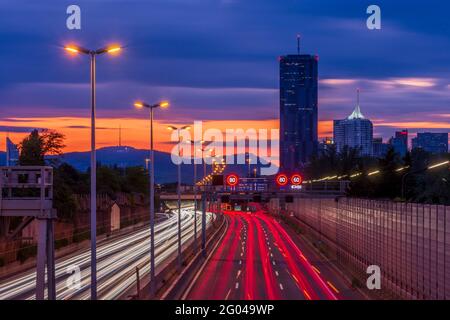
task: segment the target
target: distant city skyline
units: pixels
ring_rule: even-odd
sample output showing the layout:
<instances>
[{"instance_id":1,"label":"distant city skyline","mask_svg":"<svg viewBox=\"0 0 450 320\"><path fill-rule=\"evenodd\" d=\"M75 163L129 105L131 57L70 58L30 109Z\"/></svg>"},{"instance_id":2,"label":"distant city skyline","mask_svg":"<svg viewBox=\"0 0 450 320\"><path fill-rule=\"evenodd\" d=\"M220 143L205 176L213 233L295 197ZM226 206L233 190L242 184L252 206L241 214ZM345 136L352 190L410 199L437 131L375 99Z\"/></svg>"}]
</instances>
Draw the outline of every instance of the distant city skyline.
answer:
<instances>
[{"instance_id":1,"label":"distant city skyline","mask_svg":"<svg viewBox=\"0 0 450 320\"><path fill-rule=\"evenodd\" d=\"M354 0L339 3L327 0L318 3L312 1L298 2L288 0L282 7L278 1L148 1L134 0L132 7L126 1L77 1L82 10L83 21L81 31L68 31L65 26L67 4L46 0L35 3L20 0L1 4L0 19L3 48L0 54L2 71L0 78L0 137L8 132L13 142L18 143L31 128L51 128L66 134L67 151L86 151L89 139L89 71L83 58L67 56L60 47L69 42L87 46L101 46L114 41L126 46L120 56L99 61L98 71L98 131L98 146L116 145L118 124L123 126L123 144L143 148L148 147L147 122L142 113L131 110L134 99L155 100L166 98L172 101L171 109L158 117L156 134L158 138L157 149L169 151L167 132L163 129L168 122L191 123L195 120L204 120L219 128L234 127L237 120L240 128L252 127L278 128L278 55L296 52L295 35L302 33L301 51L320 55L319 101L319 137L332 136L332 119L344 118L353 104L354 90L361 87L364 112L374 123L376 137L381 136L386 140L399 130L408 128L410 139L418 132L449 132L450 128L448 105L450 97L450 43L446 12L450 9L450 3L433 0L425 7L417 0L408 1L408 9L423 12L422 19L414 19L401 1L379 0L383 13L383 30L369 31L366 27L366 5ZM5 150L5 138L0 140L0 150ZM108 15L103 15L104 5L108 5Z\"/></svg>"}]
</instances>

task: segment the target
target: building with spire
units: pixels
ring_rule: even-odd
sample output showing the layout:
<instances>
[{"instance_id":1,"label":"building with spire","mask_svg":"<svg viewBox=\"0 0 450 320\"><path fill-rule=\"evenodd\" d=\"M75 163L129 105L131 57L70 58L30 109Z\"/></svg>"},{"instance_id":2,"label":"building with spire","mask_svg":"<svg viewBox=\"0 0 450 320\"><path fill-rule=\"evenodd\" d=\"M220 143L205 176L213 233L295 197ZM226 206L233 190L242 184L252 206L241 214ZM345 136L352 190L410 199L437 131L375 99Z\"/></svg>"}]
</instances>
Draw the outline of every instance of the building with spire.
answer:
<instances>
[{"instance_id":1,"label":"building with spire","mask_svg":"<svg viewBox=\"0 0 450 320\"><path fill-rule=\"evenodd\" d=\"M297 40L297 54L283 56L279 58L280 64L280 164L282 169L288 172L297 170L310 160L311 156L317 152L318 142L318 57L314 55L300 54L300 38L298 35Z\"/></svg>"},{"instance_id":2,"label":"building with spire","mask_svg":"<svg viewBox=\"0 0 450 320\"><path fill-rule=\"evenodd\" d=\"M371 121L365 118L361 111L360 104L360 93L358 89L357 94L357 103L353 112L346 119L340 120L334 120L334 130L333 132L335 145L338 152L342 152L345 146L359 150L361 156L373 156L373 125Z\"/></svg>"}]
</instances>

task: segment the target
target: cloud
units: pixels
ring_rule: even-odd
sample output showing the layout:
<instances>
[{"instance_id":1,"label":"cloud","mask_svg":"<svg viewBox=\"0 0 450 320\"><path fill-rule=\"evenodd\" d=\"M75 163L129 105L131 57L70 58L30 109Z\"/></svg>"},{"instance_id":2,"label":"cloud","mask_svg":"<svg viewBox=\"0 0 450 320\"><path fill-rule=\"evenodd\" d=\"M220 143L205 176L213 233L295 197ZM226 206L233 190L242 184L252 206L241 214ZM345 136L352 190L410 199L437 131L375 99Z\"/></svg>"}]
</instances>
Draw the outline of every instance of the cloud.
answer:
<instances>
[{"instance_id":1,"label":"cloud","mask_svg":"<svg viewBox=\"0 0 450 320\"><path fill-rule=\"evenodd\" d=\"M25 127L7 126L0 126L0 132L4 132L19 133L28 133L36 129L39 130L43 130L43 128L29 127Z\"/></svg>"},{"instance_id":2,"label":"cloud","mask_svg":"<svg viewBox=\"0 0 450 320\"><path fill-rule=\"evenodd\" d=\"M361 103L364 114L376 122L378 118L391 124L407 124L419 121L430 124L443 122L440 115L448 113L450 64L449 24L446 12L450 11L450 3L440 0L429 0L426 7L420 0L409 0L407 6L397 1L379 0L383 17L383 29L379 32L368 31L365 25L367 5L358 0L341 1L253 0L232 1L128 0L79 1L84 17L96 17L82 22L82 30L78 32L65 30L64 6L55 6L52 0L42 0L37 3L23 0L5 2L0 13L2 47L0 61L4 61L0 78L2 124L19 123L14 118L32 119L36 117L89 117L89 63L85 56L74 57L65 54L60 45L71 41L90 47L99 47L112 41L124 44L125 48L118 57L104 56L98 58L97 79L98 118L145 119L147 114L132 109L132 101L139 98L153 102L165 98L171 100L172 107L156 114L161 121L182 123L194 120L254 120L277 119L279 110L278 83L279 74L277 56L296 52L295 34L302 33L301 52L319 55L320 95L319 115L322 122L346 117L354 109L356 87L362 88ZM393 127L386 127L383 135L389 135Z\"/></svg>"}]
</instances>

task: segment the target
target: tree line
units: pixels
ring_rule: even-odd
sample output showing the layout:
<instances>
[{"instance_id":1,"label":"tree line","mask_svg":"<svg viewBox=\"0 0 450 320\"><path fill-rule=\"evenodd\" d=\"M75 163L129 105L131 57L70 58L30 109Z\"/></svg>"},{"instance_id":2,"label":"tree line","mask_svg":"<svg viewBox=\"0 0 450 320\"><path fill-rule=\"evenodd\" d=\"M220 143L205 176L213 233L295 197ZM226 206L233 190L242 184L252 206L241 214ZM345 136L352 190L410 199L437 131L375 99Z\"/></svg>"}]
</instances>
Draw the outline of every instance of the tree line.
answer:
<instances>
[{"instance_id":1,"label":"tree line","mask_svg":"<svg viewBox=\"0 0 450 320\"><path fill-rule=\"evenodd\" d=\"M346 147L339 153L334 145L329 145L327 149L314 156L311 162L305 169L306 176L310 179L315 179L330 176L349 176L359 171L366 174L351 179L347 192L349 196L407 201L423 203L450 205L450 174L449 165L432 169L428 169L430 165L450 160L450 154L431 154L419 148L414 149L402 157L391 147L382 158L366 157L360 156L358 149ZM368 176L367 173L378 171L380 173Z\"/></svg>"},{"instance_id":2,"label":"tree line","mask_svg":"<svg viewBox=\"0 0 450 320\"><path fill-rule=\"evenodd\" d=\"M62 156L64 147L65 136L57 131L45 129L40 131L34 130L26 137L22 141L19 145L19 165L38 166L49 165L53 167L54 177L53 185L54 191L54 206L58 213L58 217L67 220L71 220L78 208L74 195L79 194L90 194L90 169L86 172L81 172L69 164L61 161L59 157L53 157L49 158L48 156ZM97 168L97 194L107 194L114 200L116 193L135 193L148 194L148 173L144 168L139 166L123 168L116 166L104 166L98 163Z\"/></svg>"}]
</instances>

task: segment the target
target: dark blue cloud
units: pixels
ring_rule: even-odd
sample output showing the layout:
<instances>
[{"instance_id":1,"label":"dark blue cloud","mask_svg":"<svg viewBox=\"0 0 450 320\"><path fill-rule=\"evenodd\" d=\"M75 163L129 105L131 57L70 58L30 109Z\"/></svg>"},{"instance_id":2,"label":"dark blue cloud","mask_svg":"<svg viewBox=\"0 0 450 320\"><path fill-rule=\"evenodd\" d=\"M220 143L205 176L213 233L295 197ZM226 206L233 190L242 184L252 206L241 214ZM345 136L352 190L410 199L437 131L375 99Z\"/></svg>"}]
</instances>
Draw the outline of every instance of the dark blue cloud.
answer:
<instances>
[{"instance_id":1,"label":"dark blue cloud","mask_svg":"<svg viewBox=\"0 0 450 320\"><path fill-rule=\"evenodd\" d=\"M414 114L424 109L433 113L444 113L449 103L448 89L450 66L450 27L448 22L449 2L440 0L421 1L417 0L380 0L375 2L382 7L383 27L381 31L369 31L366 27L366 8L373 2L357 0L336 1L328 0L131 0L77 0L82 10L82 31L70 31L65 28L66 7L75 2L44 0L37 1L15 0L2 3L0 13L0 39L2 43L0 54L0 108L10 117L49 115L87 115L89 101L88 90L89 69L87 57L68 57L61 48L64 43L75 42L94 49L113 41L127 46L119 57L99 57L98 62L98 99L100 114L134 115L129 109L130 101L136 98L155 100L165 97L175 101L174 107L179 117L203 119L244 119L277 117L278 56L296 51L295 34L302 33L302 51L320 55L320 75L322 79L348 78L359 79L357 83L345 87L321 85L321 118L330 119L344 115L352 108L355 85L366 88L366 112L374 118L413 118ZM439 86L412 90L384 91L376 81L401 77L437 79Z\"/></svg>"}]
</instances>

